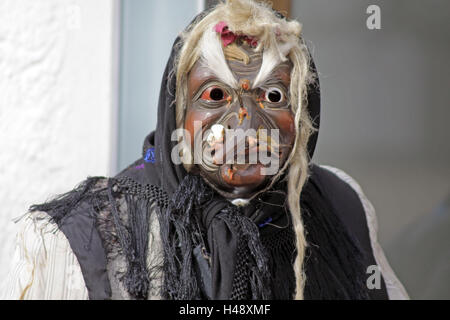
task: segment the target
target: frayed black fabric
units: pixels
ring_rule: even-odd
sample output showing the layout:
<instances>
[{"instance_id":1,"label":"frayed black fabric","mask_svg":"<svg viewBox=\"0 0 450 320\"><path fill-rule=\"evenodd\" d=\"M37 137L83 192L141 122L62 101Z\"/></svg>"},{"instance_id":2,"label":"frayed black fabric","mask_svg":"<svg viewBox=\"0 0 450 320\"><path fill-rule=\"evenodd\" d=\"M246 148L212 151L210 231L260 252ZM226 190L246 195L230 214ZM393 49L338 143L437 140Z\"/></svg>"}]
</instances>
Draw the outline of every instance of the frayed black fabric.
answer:
<instances>
[{"instance_id":1,"label":"frayed black fabric","mask_svg":"<svg viewBox=\"0 0 450 320\"><path fill-rule=\"evenodd\" d=\"M52 219L55 223L60 224L63 218L67 218L67 214L71 211L76 208L81 201L91 200L93 206L95 203L96 195L91 192L92 187L97 184L99 180L104 179L103 177L89 177L72 190L56 197L50 201L46 202L47 203L33 205L30 207L30 211L52 212Z\"/></svg>"},{"instance_id":2,"label":"frayed black fabric","mask_svg":"<svg viewBox=\"0 0 450 320\"><path fill-rule=\"evenodd\" d=\"M209 269L212 281L209 299L229 299L233 297L233 282L238 249L243 250L248 249L250 263L246 271L249 276L249 295L242 298L265 299L270 298L269 273L267 267L267 255L259 237L257 222L242 214L239 209L226 200L220 197L206 184L200 176L187 175L180 185L165 213L161 215L160 220L161 232L165 256L163 295L169 299L200 299L209 295L202 291L196 276L195 258L193 254L195 248L199 246L209 258ZM246 243L246 248L238 247L242 243Z\"/></svg>"},{"instance_id":3,"label":"frayed black fabric","mask_svg":"<svg viewBox=\"0 0 450 320\"><path fill-rule=\"evenodd\" d=\"M50 216L52 220L64 234L69 241L72 250L76 256L80 265L90 299L97 300L110 299L111 295L111 288L107 272L107 262L106 255L100 235L96 227L97 213L106 201L105 194L105 188L99 188L93 189L105 178L99 177L93 177L86 180L73 190L57 197L53 200L43 204L31 206L29 210L46 212Z\"/></svg>"},{"instance_id":4,"label":"frayed black fabric","mask_svg":"<svg viewBox=\"0 0 450 320\"><path fill-rule=\"evenodd\" d=\"M160 230L164 253L164 278L162 296L166 299L174 299L178 300L193 299L200 299L200 294L198 285L196 281L194 270L193 249L199 242L201 235L198 230L198 222L195 216L194 210L197 204L202 202L205 196L205 192L198 180L192 179L179 186L179 189L172 198L167 209L160 216ZM194 190L198 192L193 193Z\"/></svg>"},{"instance_id":5,"label":"frayed black fabric","mask_svg":"<svg viewBox=\"0 0 450 320\"><path fill-rule=\"evenodd\" d=\"M146 263L148 244L150 205L150 199L139 199L138 197L130 195L125 195L125 199L128 211L128 228L126 228L119 214L116 201L113 195L113 180L108 180L108 198L111 205L111 211L117 236L121 246L122 251L126 257L128 266L127 271L123 277L124 284L130 295L136 299L146 299L149 291L149 280L148 271L146 268Z\"/></svg>"}]
</instances>

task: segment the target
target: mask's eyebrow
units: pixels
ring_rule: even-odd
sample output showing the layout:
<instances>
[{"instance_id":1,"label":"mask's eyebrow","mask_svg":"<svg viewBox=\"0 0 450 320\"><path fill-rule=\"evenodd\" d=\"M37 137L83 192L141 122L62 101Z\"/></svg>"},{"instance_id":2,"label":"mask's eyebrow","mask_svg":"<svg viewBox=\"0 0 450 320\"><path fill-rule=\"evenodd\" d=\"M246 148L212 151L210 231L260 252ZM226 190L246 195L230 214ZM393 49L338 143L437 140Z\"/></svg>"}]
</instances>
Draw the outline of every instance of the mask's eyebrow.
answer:
<instances>
[{"instance_id":1,"label":"mask's eyebrow","mask_svg":"<svg viewBox=\"0 0 450 320\"><path fill-rule=\"evenodd\" d=\"M213 72L215 76L230 87L237 89L238 87L238 82L227 64L220 39L212 28L206 31L203 36L199 43L201 55L201 60L202 64Z\"/></svg>"},{"instance_id":2,"label":"mask's eyebrow","mask_svg":"<svg viewBox=\"0 0 450 320\"><path fill-rule=\"evenodd\" d=\"M257 82L255 81L252 88L263 87L272 85L281 84L280 83L284 85L284 87L289 88L290 82L290 65L286 62L282 62L275 67L271 72L267 74Z\"/></svg>"},{"instance_id":3,"label":"mask's eyebrow","mask_svg":"<svg viewBox=\"0 0 450 320\"><path fill-rule=\"evenodd\" d=\"M263 59L262 64L260 70L253 83L253 87L255 88L261 85L271 74L273 69L281 62L279 57L273 54L272 50L265 50L263 54Z\"/></svg>"},{"instance_id":4,"label":"mask's eyebrow","mask_svg":"<svg viewBox=\"0 0 450 320\"><path fill-rule=\"evenodd\" d=\"M277 67L286 63L290 60L286 59L282 59L279 51L272 49L268 49L263 52L263 58L262 64L260 70L253 83L253 87L257 87L261 85L268 78L272 75L272 73ZM287 54L288 50L291 46L289 44L284 46L282 52Z\"/></svg>"}]
</instances>

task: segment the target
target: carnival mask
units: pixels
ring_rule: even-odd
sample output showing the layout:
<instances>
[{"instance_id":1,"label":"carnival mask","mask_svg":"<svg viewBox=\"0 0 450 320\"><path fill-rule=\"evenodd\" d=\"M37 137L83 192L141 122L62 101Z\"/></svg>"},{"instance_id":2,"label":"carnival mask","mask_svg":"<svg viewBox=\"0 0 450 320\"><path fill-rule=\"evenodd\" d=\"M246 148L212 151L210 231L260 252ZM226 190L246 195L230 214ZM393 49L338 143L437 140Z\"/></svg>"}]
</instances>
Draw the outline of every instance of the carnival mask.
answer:
<instances>
[{"instance_id":1,"label":"carnival mask","mask_svg":"<svg viewBox=\"0 0 450 320\"><path fill-rule=\"evenodd\" d=\"M223 49L227 64L238 85L233 87L219 79L216 72L200 59L195 63L188 76L188 103L185 115L185 128L189 134L195 158L201 159L195 167L207 182L228 199L248 199L269 185L273 177L277 175L284 166L292 150L296 135L294 115L291 109L289 92L292 63L288 60L277 65L255 87L255 79L262 77L263 53L254 51L255 43L247 37L229 44L224 43Z\"/></svg>"}]
</instances>

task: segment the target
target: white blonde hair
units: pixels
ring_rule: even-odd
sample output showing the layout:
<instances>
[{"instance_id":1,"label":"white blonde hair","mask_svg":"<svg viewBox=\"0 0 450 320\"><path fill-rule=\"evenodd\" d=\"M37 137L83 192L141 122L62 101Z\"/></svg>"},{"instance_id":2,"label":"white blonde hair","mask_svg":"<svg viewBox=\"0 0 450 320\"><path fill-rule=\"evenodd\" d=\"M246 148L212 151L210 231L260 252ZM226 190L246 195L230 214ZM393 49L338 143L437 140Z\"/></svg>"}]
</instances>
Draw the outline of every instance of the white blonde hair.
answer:
<instances>
[{"instance_id":1,"label":"white blonde hair","mask_svg":"<svg viewBox=\"0 0 450 320\"><path fill-rule=\"evenodd\" d=\"M254 51L263 53L263 60L259 74L255 79L254 86L263 81L265 77L280 63L289 59L292 63L290 91L290 101L292 110L295 115L296 131L295 142L291 153L283 168L275 178L279 177L284 170L288 170L288 204L296 237L297 256L294 265L296 280L296 291L294 299L303 300L303 291L305 283L305 276L303 268L303 262L307 246L300 208L300 196L302 188L308 177L308 166L309 162L307 146L309 138L314 129L307 108L307 86L314 80L310 68L309 54L301 35L301 25L296 21L291 21L278 17L268 4L251 0L229 0L219 4L204 16L197 19L186 32L182 34L182 47L176 60L174 69L176 76L177 89L176 98L176 116L177 128L184 127L185 108L187 104L187 83L188 73L199 59L210 66L211 70L216 70L218 78L233 86L235 80L232 74L228 73L219 35L212 30L219 21L225 21L232 32L258 38L258 44ZM188 170L190 165L185 165Z\"/></svg>"}]
</instances>

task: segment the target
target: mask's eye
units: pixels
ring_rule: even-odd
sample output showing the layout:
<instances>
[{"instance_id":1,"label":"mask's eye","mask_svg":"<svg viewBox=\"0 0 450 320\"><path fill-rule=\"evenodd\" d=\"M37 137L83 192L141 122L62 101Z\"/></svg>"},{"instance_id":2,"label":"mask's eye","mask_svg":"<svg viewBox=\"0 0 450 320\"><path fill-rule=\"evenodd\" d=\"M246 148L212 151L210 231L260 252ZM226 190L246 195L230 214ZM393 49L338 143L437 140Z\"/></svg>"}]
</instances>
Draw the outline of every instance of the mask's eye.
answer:
<instances>
[{"instance_id":1,"label":"mask's eye","mask_svg":"<svg viewBox=\"0 0 450 320\"><path fill-rule=\"evenodd\" d=\"M268 102L274 103L278 103L283 101L284 99L284 95L282 91L280 89L276 88L272 87L274 88L270 88L264 92L264 100Z\"/></svg>"},{"instance_id":2,"label":"mask's eye","mask_svg":"<svg viewBox=\"0 0 450 320\"><path fill-rule=\"evenodd\" d=\"M211 86L204 91L201 96L201 99L209 101L214 101L216 102L224 100L228 98L228 94L221 88L217 86Z\"/></svg>"}]
</instances>

